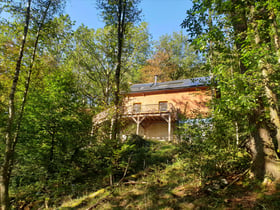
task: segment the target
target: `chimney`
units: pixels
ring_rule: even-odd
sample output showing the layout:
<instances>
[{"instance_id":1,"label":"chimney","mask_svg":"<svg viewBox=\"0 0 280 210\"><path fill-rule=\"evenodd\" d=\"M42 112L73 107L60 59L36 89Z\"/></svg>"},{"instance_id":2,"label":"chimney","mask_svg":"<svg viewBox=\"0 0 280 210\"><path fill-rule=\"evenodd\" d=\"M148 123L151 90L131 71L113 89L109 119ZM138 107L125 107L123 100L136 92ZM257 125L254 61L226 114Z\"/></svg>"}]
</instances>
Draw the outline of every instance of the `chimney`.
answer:
<instances>
[{"instance_id":1,"label":"chimney","mask_svg":"<svg viewBox=\"0 0 280 210\"><path fill-rule=\"evenodd\" d=\"M154 86L158 85L157 84L157 79L158 75L155 75L154 78Z\"/></svg>"}]
</instances>

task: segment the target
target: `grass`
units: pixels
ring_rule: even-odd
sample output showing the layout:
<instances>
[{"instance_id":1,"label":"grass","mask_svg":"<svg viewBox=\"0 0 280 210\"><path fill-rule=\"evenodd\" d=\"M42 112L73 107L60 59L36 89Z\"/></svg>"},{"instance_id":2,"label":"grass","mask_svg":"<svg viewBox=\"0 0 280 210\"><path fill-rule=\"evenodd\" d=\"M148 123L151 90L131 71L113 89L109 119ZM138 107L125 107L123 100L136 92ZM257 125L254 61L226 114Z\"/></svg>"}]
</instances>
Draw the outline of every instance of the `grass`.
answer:
<instances>
[{"instance_id":1,"label":"grass","mask_svg":"<svg viewBox=\"0 0 280 210\"><path fill-rule=\"evenodd\" d=\"M152 209L163 209L167 210L176 209L280 209L280 185L270 183L265 185L261 185L251 180L247 177L243 177L225 190L221 189L213 190L209 190L210 185L202 185L202 181L200 177L191 170L192 160L188 158L184 159L180 159L176 152L176 146L171 144L165 143L153 142L150 160L146 169L135 174L132 174L125 178L123 182L119 185L104 188L74 200L69 200L61 205L58 209L62 210L83 209ZM235 179L236 175L230 177L226 177L229 182Z\"/></svg>"}]
</instances>

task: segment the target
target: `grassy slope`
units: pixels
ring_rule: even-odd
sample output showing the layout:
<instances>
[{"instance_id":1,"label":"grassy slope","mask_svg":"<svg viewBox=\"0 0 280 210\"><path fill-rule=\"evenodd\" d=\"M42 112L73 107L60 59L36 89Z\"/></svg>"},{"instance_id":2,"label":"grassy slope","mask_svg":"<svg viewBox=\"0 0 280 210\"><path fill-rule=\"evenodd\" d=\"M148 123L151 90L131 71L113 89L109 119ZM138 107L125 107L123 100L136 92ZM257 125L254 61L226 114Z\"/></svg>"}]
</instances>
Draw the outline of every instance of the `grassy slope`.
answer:
<instances>
[{"instance_id":1,"label":"grassy slope","mask_svg":"<svg viewBox=\"0 0 280 210\"><path fill-rule=\"evenodd\" d=\"M226 189L213 190L209 191L207 186L203 188L199 176L193 174L186 170L188 164L191 164L190 160L178 159L174 145L163 143L159 143L154 145L151 158L156 164L150 165L146 170L130 176L126 177L122 184L111 187L104 188L80 198L74 200L70 199L66 200L58 209L64 210L77 209L198 209L202 208L225 209L238 209L242 208L249 209L280 209L280 185L267 183L266 186L257 184L248 179L243 177ZM229 183L237 177L233 175L228 179Z\"/></svg>"}]
</instances>

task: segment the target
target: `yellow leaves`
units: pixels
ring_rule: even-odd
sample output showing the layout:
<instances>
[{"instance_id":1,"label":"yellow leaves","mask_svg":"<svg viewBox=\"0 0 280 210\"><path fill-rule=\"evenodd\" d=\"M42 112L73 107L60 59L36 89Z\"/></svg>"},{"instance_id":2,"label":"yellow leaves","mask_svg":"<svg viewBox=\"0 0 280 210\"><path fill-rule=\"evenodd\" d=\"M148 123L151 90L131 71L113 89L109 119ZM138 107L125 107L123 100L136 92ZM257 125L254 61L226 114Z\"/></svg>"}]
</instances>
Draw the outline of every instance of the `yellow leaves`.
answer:
<instances>
[{"instance_id":1,"label":"yellow leaves","mask_svg":"<svg viewBox=\"0 0 280 210\"><path fill-rule=\"evenodd\" d=\"M170 75L175 72L176 72L177 68L176 64L171 61L171 56L167 53L163 51L159 51L152 57L154 58L147 60L147 65L143 67L140 71L141 71L141 80L144 82L153 82L154 79L154 75L158 75L158 81L160 82L167 81L171 80Z\"/></svg>"}]
</instances>

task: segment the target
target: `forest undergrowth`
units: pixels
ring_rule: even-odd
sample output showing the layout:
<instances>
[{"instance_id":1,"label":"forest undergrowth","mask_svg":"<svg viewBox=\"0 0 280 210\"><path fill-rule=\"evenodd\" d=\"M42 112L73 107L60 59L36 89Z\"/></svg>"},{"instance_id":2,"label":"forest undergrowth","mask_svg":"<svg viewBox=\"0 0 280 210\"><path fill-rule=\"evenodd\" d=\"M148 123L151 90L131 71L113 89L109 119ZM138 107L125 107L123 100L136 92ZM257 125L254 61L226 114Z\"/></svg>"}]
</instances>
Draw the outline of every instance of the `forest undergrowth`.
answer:
<instances>
[{"instance_id":1,"label":"forest undergrowth","mask_svg":"<svg viewBox=\"0 0 280 210\"><path fill-rule=\"evenodd\" d=\"M210 149L206 145L200 144L191 144L187 143L175 144L163 142L149 142L149 149L146 162L146 167L136 173L130 173L130 169L125 177L121 181L117 182L112 186L108 186L86 194L75 199L71 196L67 196L62 199L62 205L51 208L52 209L68 210L73 209L203 209L207 208L214 209L278 209L280 205L279 197L280 195L280 184L267 177L263 183L257 182L250 177L250 165L246 164L248 157L246 153L236 150L220 152L218 148Z\"/></svg>"}]
</instances>

